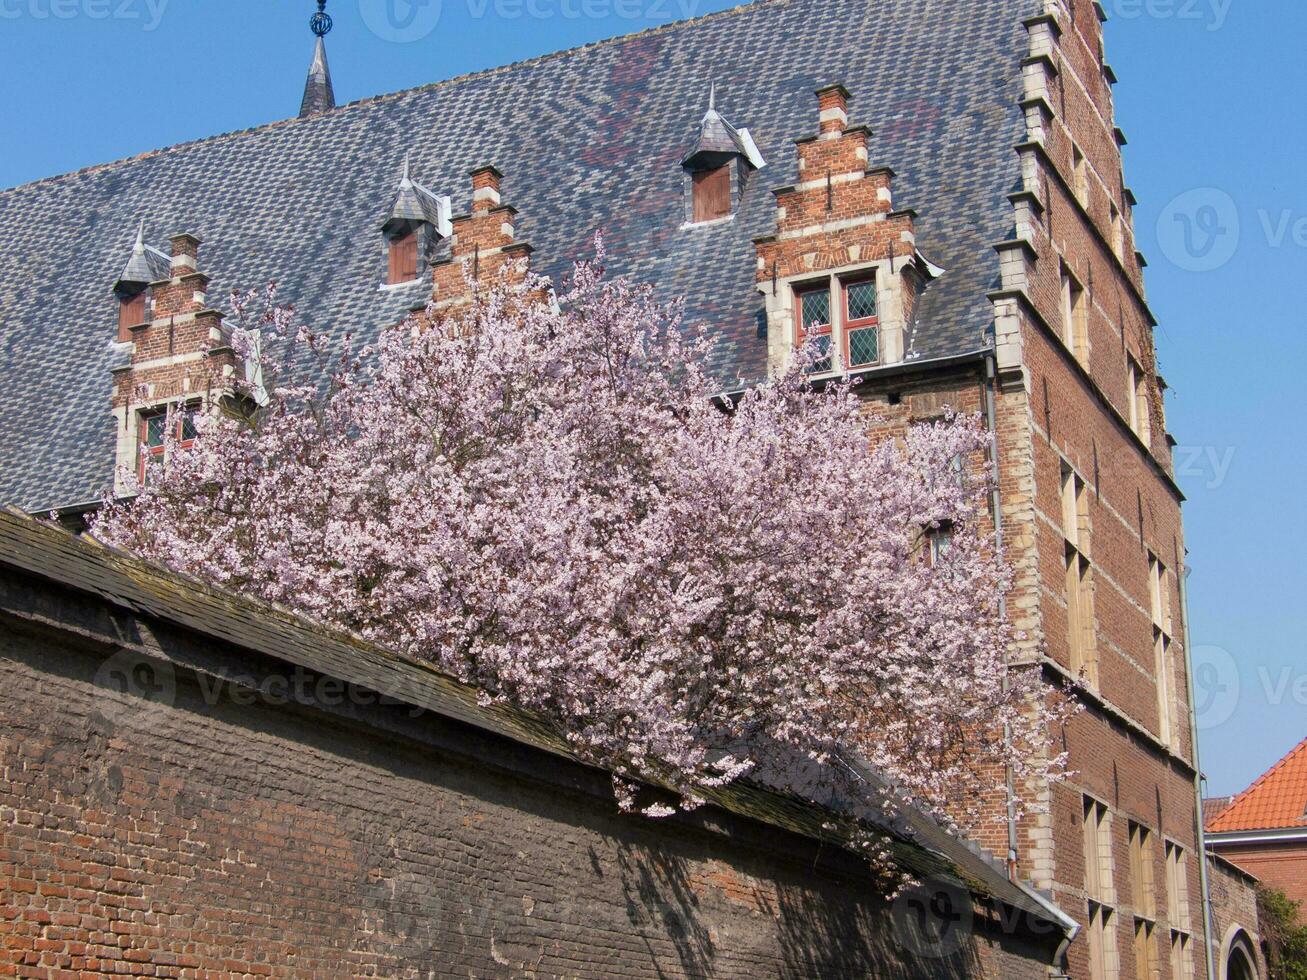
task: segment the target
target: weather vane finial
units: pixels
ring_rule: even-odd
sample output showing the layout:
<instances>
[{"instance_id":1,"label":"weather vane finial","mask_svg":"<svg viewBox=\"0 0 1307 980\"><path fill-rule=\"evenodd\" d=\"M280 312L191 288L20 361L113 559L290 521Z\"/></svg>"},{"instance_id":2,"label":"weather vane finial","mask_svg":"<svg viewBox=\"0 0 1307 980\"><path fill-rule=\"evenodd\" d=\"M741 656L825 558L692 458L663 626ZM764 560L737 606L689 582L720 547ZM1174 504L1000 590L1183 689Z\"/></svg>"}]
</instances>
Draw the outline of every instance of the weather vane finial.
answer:
<instances>
[{"instance_id":1,"label":"weather vane finial","mask_svg":"<svg viewBox=\"0 0 1307 980\"><path fill-rule=\"evenodd\" d=\"M317 0L319 11L310 18L310 26L313 33L321 38L331 31L333 24L332 18L325 12L326 0Z\"/></svg>"}]
</instances>

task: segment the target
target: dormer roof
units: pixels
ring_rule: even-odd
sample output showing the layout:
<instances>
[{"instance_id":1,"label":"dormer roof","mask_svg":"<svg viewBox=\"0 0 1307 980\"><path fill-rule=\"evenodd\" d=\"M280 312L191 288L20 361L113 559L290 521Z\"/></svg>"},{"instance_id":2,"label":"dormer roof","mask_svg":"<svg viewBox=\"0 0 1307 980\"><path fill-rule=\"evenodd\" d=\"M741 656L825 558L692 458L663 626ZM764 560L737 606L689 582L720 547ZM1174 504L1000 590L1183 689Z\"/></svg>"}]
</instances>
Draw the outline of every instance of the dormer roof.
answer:
<instances>
[{"instance_id":1,"label":"dormer roof","mask_svg":"<svg viewBox=\"0 0 1307 980\"><path fill-rule=\"evenodd\" d=\"M143 222L138 227L137 236L129 258L114 286L116 290L133 290L170 277L171 273L171 261L168 254L144 243Z\"/></svg>"},{"instance_id":2,"label":"dormer roof","mask_svg":"<svg viewBox=\"0 0 1307 980\"><path fill-rule=\"evenodd\" d=\"M701 120L699 134L690 152L683 161L683 166L691 167L698 163L713 164L728 156L737 155L744 158L753 169L762 169L766 164L748 129L738 129L728 122L715 106L715 84L710 91L709 108Z\"/></svg>"},{"instance_id":3,"label":"dormer roof","mask_svg":"<svg viewBox=\"0 0 1307 980\"><path fill-rule=\"evenodd\" d=\"M390 234L408 224L426 223L431 225L441 238L448 237L452 232L451 222L452 210L450 198L434 193L411 178L409 158L406 154L401 180L382 225L382 230Z\"/></svg>"}]
</instances>

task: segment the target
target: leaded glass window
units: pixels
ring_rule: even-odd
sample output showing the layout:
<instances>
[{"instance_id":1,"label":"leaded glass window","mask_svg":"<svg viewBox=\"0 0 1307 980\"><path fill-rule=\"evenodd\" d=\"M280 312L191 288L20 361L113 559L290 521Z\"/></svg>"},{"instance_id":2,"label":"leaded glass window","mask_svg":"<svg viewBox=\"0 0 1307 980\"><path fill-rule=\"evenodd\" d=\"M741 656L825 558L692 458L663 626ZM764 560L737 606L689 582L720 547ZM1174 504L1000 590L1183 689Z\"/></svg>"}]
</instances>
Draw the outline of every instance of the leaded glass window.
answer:
<instances>
[{"instance_id":1,"label":"leaded glass window","mask_svg":"<svg viewBox=\"0 0 1307 980\"><path fill-rule=\"evenodd\" d=\"M848 334L850 367L857 367L876 363L879 359L878 327L874 326L852 330Z\"/></svg>"},{"instance_id":2,"label":"leaded glass window","mask_svg":"<svg viewBox=\"0 0 1307 980\"><path fill-rule=\"evenodd\" d=\"M815 332L830 328L831 321L831 297L828 289L821 289L804 292L801 296L803 332Z\"/></svg>"},{"instance_id":3,"label":"leaded glass window","mask_svg":"<svg viewBox=\"0 0 1307 980\"><path fill-rule=\"evenodd\" d=\"M850 323L877 318L877 297L875 281L869 280L850 284L846 289L848 316Z\"/></svg>"}]
</instances>

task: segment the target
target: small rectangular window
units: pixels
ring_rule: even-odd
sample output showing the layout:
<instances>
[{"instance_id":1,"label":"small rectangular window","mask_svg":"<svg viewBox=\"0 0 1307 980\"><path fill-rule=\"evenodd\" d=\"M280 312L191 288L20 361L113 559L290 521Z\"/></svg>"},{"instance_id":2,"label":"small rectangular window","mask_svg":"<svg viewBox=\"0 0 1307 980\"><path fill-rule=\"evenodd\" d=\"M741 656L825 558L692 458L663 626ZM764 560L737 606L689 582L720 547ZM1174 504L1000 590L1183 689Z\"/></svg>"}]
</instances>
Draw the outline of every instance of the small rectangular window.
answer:
<instances>
[{"instance_id":1,"label":"small rectangular window","mask_svg":"<svg viewBox=\"0 0 1307 980\"><path fill-rule=\"evenodd\" d=\"M1165 847L1167 876L1167 912L1170 925L1174 932L1188 933L1191 929L1189 900L1188 873L1184 848L1172 842L1167 842Z\"/></svg>"},{"instance_id":2,"label":"small rectangular window","mask_svg":"<svg viewBox=\"0 0 1307 980\"><path fill-rule=\"evenodd\" d=\"M808 343L810 339L819 356L811 369L814 373L824 373L834 369L831 343L832 325L832 313L831 292L828 282L818 286L802 288L796 291L797 327L797 340L800 345Z\"/></svg>"},{"instance_id":3,"label":"small rectangular window","mask_svg":"<svg viewBox=\"0 0 1307 980\"><path fill-rule=\"evenodd\" d=\"M1084 289L1071 273L1067 266L1063 265L1061 274L1063 333L1064 342L1081 362L1087 365L1089 356L1089 309Z\"/></svg>"},{"instance_id":4,"label":"small rectangular window","mask_svg":"<svg viewBox=\"0 0 1307 980\"><path fill-rule=\"evenodd\" d=\"M1062 465L1062 510L1065 575L1064 593L1067 609L1069 667L1092 687L1098 686L1098 660L1094 600L1093 570L1090 558L1089 502L1086 484L1067 463Z\"/></svg>"},{"instance_id":5,"label":"small rectangular window","mask_svg":"<svg viewBox=\"0 0 1307 980\"><path fill-rule=\"evenodd\" d=\"M1170 578L1165 566L1151 551L1148 556L1150 599L1155 670L1159 715L1158 734L1165 745L1174 745L1177 740L1175 720L1176 714L1172 705L1173 690L1172 641L1173 622L1171 617Z\"/></svg>"},{"instance_id":6,"label":"small rectangular window","mask_svg":"<svg viewBox=\"0 0 1307 980\"><path fill-rule=\"evenodd\" d=\"M118 340L124 342L132 339L131 328L145 323L147 319L147 292L143 290L130 296L119 297L119 315Z\"/></svg>"},{"instance_id":7,"label":"small rectangular window","mask_svg":"<svg viewBox=\"0 0 1307 980\"><path fill-rule=\"evenodd\" d=\"M731 215L731 168L728 164L717 168L695 172L692 177L693 183L694 218L695 223L716 220Z\"/></svg>"},{"instance_id":8,"label":"small rectangular window","mask_svg":"<svg viewBox=\"0 0 1307 980\"><path fill-rule=\"evenodd\" d=\"M1135 976L1140 980L1160 980L1160 965L1155 923L1142 919L1135 919Z\"/></svg>"},{"instance_id":9,"label":"small rectangular window","mask_svg":"<svg viewBox=\"0 0 1307 980\"><path fill-rule=\"evenodd\" d=\"M1129 418L1132 429L1146 444L1150 444L1151 416L1148 394L1147 377L1138 361L1131 355L1127 359Z\"/></svg>"},{"instance_id":10,"label":"small rectangular window","mask_svg":"<svg viewBox=\"0 0 1307 980\"><path fill-rule=\"evenodd\" d=\"M1114 203L1110 207L1111 240L1114 253L1118 258L1122 258L1124 254L1124 224L1122 214Z\"/></svg>"},{"instance_id":11,"label":"small rectangular window","mask_svg":"<svg viewBox=\"0 0 1307 980\"><path fill-rule=\"evenodd\" d=\"M1132 821L1129 825L1129 839L1134 911L1137 918L1155 920L1157 916L1154 866L1155 858L1153 847L1153 836L1149 829Z\"/></svg>"},{"instance_id":12,"label":"small rectangular window","mask_svg":"<svg viewBox=\"0 0 1307 980\"><path fill-rule=\"evenodd\" d=\"M1082 151L1077 147L1073 145L1072 150L1072 173L1073 191L1076 198L1082 207L1089 208L1089 182L1087 161Z\"/></svg>"},{"instance_id":13,"label":"small rectangular window","mask_svg":"<svg viewBox=\"0 0 1307 980\"><path fill-rule=\"evenodd\" d=\"M388 283L395 284L413 281L417 279L417 234L411 231L393 238L389 241L389 260Z\"/></svg>"},{"instance_id":14,"label":"small rectangular window","mask_svg":"<svg viewBox=\"0 0 1307 980\"><path fill-rule=\"evenodd\" d=\"M1192 941L1189 935L1173 931L1171 938L1171 973L1174 980L1195 980L1195 967L1193 953L1191 946Z\"/></svg>"},{"instance_id":15,"label":"small rectangular window","mask_svg":"<svg viewBox=\"0 0 1307 980\"><path fill-rule=\"evenodd\" d=\"M143 486L146 482L150 466L164 460L170 433L179 448L187 448L192 445L196 436L195 420L198 408L195 404L154 411L142 414L139 426L139 444L138 479Z\"/></svg>"},{"instance_id":16,"label":"small rectangular window","mask_svg":"<svg viewBox=\"0 0 1307 980\"><path fill-rule=\"evenodd\" d=\"M938 526L927 529L925 536L924 560L928 567L933 567L939 564L942 558L948 554L952 547L954 538L954 526L949 522L943 522Z\"/></svg>"},{"instance_id":17,"label":"small rectangular window","mask_svg":"<svg viewBox=\"0 0 1307 980\"><path fill-rule=\"evenodd\" d=\"M845 327L847 342L847 363L850 368L872 365L879 362L879 330L877 286L874 278L868 278L843 283Z\"/></svg>"}]
</instances>

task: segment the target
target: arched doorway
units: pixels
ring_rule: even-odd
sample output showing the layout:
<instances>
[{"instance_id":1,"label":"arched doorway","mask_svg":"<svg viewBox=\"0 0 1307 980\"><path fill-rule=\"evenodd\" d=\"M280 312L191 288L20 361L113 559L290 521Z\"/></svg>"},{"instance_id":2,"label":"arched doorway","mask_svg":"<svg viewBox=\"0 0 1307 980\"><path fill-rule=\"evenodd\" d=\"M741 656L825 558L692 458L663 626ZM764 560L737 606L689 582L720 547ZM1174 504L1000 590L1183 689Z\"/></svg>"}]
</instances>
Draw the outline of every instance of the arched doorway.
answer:
<instances>
[{"instance_id":1,"label":"arched doorway","mask_svg":"<svg viewBox=\"0 0 1307 980\"><path fill-rule=\"evenodd\" d=\"M1225 980L1260 980L1256 967L1256 960L1253 954L1251 942L1246 933L1240 931L1233 938L1229 944L1224 973Z\"/></svg>"}]
</instances>

